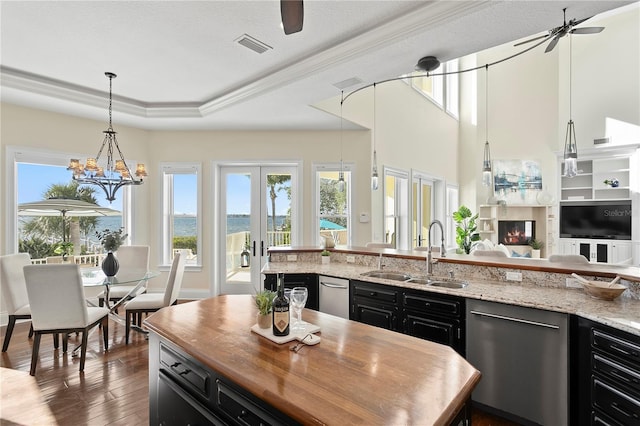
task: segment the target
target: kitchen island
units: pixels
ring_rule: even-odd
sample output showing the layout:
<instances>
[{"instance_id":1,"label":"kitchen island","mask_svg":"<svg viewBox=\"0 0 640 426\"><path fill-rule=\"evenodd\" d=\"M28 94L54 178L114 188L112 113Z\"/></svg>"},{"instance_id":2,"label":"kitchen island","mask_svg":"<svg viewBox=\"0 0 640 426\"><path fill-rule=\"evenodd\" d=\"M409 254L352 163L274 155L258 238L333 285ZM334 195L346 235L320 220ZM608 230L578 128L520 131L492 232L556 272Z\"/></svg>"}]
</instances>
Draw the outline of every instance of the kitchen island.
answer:
<instances>
[{"instance_id":1,"label":"kitchen island","mask_svg":"<svg viewBox=\"0 0 640 426\"><path fill-rule=\"evenodd\" d=\"M148 318L144 323L149 329L150 424L160 424L163 420L178 421L185 419L170 416L188 415L185 407L192 407L199 418L233 424L263 420L272 423L330 424L399 424L448 425L465 415L471 392L480 380L480 373L449 347L309 310L304 311L302 319L320 327L321 343L315 346L306 346L296 353L290 350L291 343L277 344L249 330L255 322L257 309L250 295L225 295L166 308Z\"/></svg>"}]
</instances>

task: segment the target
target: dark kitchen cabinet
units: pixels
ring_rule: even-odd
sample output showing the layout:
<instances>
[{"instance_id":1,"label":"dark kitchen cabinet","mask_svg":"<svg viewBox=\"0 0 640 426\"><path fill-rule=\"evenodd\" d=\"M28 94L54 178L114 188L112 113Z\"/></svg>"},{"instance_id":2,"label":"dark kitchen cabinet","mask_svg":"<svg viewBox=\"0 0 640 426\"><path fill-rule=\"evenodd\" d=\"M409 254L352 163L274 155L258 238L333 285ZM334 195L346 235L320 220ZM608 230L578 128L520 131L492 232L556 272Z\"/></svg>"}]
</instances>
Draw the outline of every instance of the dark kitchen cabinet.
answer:
<instances>
[{"instance_id":1,"label":"dark kitchen cabinet","mask_svg":"<svg viewBox=\"0 0 640 426\"><path fill-rule=\"evenodd\" d=\"M150 424L165 425L184 425L188 424L199 425L294 425L298 423L227 379L206 368L193 358L162 340L156 335L152 333L150 337L149 353L150 357Z\"/></svg>"},{"instance_id":2,"label":"dark kitchen cabinet","mask_svg":"<svg viewBox=\"0 0 640 426\"><path fill-rule=\"evenodd\" d=\"M571 423L578 425L589 425L636 426L640 425L640 337L584 318L576 318L578 335L577 344L577 370L573 371L575 379L574 384L575 395L572 411L577 421Z\"/></svg>"},{"instance_id":3,"label":"dark kitchen cabinet","mask_svg":"<svg viewBox=\"0 0 640 426\"><path fill-rule=\"evenodd\" d=\"M450 346L463 356L465 356L465 298L421 291L404 291L402 300L403 314L403 329L406 334Z\"/></svg>"},{"instance_id":4,"label":"dark kitchen cabinet","mask_svg":"<svg viewBox=\"0 0 640 426\"><path fill-rule=\"evenodd\" d=\"M308 298L305 307L306 308L314 310L319 310L319 293L318 274L285 274L284 277L285 289L291 289L295 287L306 287L308 290ZM277 281L276 274L265 274L264 285L264 289L269 290L276 291Z\"/></svg>"},{"instance_id":5,"label":"dark kitchen cabinet","mask_svg":"<svg viewBox=\"0 0 640 426\"><path fill-rule=\"evenodd\" d=\"M389 286L355 280L351 280L351 304L350 319L371 325L395 331L402 331L399 319L400 311L400 294L396 288Z\"/></svg>"}]
</instances>

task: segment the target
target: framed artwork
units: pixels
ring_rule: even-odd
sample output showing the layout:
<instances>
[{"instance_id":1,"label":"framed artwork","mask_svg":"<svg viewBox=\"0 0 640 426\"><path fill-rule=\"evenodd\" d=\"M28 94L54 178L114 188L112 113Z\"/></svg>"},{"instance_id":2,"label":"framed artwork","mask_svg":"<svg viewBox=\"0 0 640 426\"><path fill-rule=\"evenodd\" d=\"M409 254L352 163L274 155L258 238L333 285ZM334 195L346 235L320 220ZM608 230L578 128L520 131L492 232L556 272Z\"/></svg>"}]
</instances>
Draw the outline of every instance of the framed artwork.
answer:
<instances>
[{"instance_id":1,"label":"framed artwork","mask_svg":"<svg viewBox=\"0 0 640 426\"><path fill-rule=\"evenodd\" d=\"M500 200L504 200L508 204L536 204L536 198L542 189L542 177L538 161L526 160L493 160L494 180L494 192L496 197Z\"/></svg>"}]
</instances>

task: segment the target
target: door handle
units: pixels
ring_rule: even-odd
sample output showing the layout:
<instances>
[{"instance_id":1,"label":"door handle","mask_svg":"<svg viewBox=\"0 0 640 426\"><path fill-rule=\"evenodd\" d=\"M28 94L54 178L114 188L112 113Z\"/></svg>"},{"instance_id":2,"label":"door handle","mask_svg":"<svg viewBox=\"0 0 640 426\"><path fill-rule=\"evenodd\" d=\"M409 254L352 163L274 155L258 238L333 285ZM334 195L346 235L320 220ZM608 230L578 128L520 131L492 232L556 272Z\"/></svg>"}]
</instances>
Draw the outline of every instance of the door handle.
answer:
<instances>
[{"instance_id":1,"label":"door handle","mask_svg":"<svg viewBox=\"0 0 640 426\"><path fill-rule=\"evenodd\" d=\"M327 283L322 281L319 283L323 286L330 288L344 289L348 289L348 286L346 286L335 284Z\"/></svg>"},{"instance_id":2,"label":"door handle","mask_svg":"<svg viewBox=\"0 0 640 426\"><path fill-rule=\"evenodd\" d=\"M264 256L264 241L261 241L261 256Z\"/></svg>"},{"instance_id":3,"label":"door handle","mask_svg":"<svg viewBox=\"0 0 640 426\"><path fill-rule=\"evenodd\" d=\"M527 320L500 315L483 312L472 310L471 309L470 313L475 315L489 317L497 319L515 322L526 324L553 329L559 329L560 327L556 325Z\"/></svg>"},{"instance_id":4,"label":"door handle","mask_svg":"<svg viewBox=\"0 0 640 426\"><path fill-rule=\"evenodd\" d=\"M254 240L252 244L252 249L253 255L255 258L256 254L256 241Z\"/></svg>"}]
</instances>

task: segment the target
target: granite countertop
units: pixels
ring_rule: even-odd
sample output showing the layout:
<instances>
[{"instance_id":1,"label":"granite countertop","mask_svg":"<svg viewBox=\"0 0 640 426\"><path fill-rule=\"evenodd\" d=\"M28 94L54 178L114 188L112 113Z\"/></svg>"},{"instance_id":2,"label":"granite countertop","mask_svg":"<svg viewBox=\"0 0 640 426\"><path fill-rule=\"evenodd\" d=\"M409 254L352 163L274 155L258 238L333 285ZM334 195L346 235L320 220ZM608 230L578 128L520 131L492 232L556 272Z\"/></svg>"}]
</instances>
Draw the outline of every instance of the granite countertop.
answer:
<instances>
[{"instance_id":1,"label":"granite countertop","mask_svg":"<svg viewBox=\"0 0 640 426\"><path fill-rule=\"evenodd\" d=\"M326 265L310 262L272 262L265 265L262 272L266 274L279 272L290 273L311 273L349 279L353 279L437 293L450 294L467 298L484 300L577 315L640 336L640 301L627 297L619 297L612 301L606 301L590 297L581 289L558 288L526 284L479 279L462 279L470 284L461 290L438 287L432 287L420 284L362 276L361 274L376 268L354 264L334 263Z\"/></svg>"}]
</instances>

